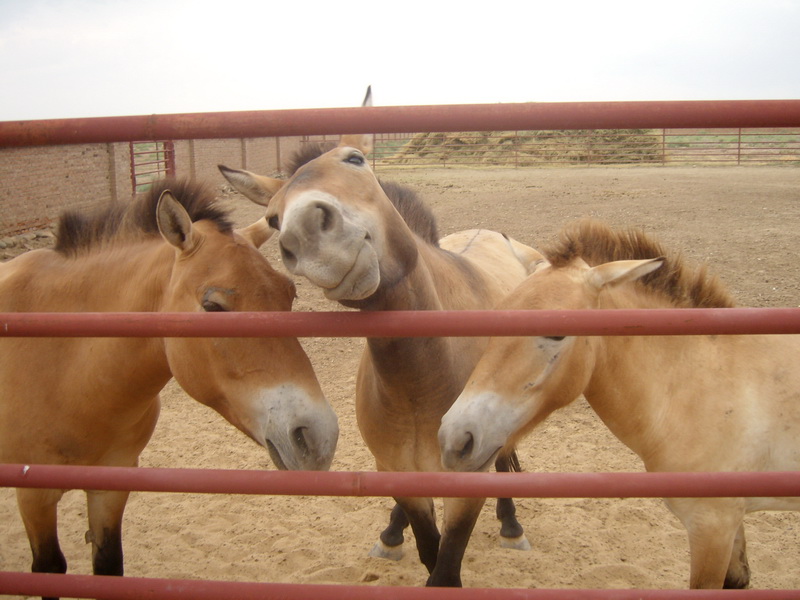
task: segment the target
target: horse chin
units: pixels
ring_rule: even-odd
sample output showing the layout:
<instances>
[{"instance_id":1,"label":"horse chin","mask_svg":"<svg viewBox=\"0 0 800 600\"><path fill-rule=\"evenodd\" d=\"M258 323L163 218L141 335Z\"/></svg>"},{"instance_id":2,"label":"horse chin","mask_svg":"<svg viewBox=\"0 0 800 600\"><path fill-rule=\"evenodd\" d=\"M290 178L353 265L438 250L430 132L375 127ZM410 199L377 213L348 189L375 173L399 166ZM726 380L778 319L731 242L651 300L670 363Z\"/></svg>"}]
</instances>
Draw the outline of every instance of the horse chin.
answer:
<instances>
[{"instance_id":1,"label":"horse chin","mask_svg":"<svg viewBox=\"0 0 800 600\"><path fill-rule=\"evenodd\" d=\"M479 472L488 472L492 467L495 463L503 447L499 447L496 451L492 453L488 459L479 467L472 471Z\"/></svg>"},{"instance_id":2,"label":"horse chin","mask_svg":"<svg viewBox=\"0 0 800 600\"><path fill-rule=\"evenodd\" d=\"M474 456L454 461L450 460L447 464L443 464L448 470L460 472L488 472L493 466L503 447L499 447L493 452L482 462L478 462L480 458Z\"/></svg>"}]
</instances>

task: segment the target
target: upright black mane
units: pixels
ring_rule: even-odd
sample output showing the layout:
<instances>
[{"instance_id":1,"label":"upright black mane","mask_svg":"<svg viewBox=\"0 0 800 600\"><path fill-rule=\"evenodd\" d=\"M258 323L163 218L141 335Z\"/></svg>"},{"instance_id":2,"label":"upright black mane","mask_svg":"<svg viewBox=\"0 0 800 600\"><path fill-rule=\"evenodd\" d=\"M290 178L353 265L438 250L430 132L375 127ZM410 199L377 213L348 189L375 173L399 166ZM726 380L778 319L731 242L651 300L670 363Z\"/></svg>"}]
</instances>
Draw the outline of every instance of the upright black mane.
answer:
<instances>
[{"instance_id":1,"label":"upright black mane","mask_svg":"<svg viewBox=\"0 0 800 600\"><path fill-rule=\"evenodd\" d=\"M555 268L566 266L578 256L591 266L619 260L634 260L654 258L663 258L663 266L642 278L640 282L648 288L664 295L672 300L676 307L715 308L726 308L734 306L734 301L726 289L716 277L710 275L706 264L693 269L687 265L681 254L667 251L657 240L639 229L632 228L617 230L600 221L585 219L568 225L562 229L556 242L541 251Z\"/></svg>"},{"instance_id":2,"label":"upright black mane","mask_svg":"<svg viewBox=\"0 0 800 600\"><path fill-rule=\"evenodd\" d=\"M211 220L221 232L230 232L233 226L226 211L218 203L216 194L211 186L191 180L170 178L156 181L150 190L138 196L128 204L119 203L87 214L71 211L63 213L59 219L54 250L64 255L74 256L114 242L159 235L156 217L156 209L160 195L168 189L187 210L192 221Z\"/></svg>"},{"instance_id":3,"label":"upright black mane","mask_svg":"<svg viewBox=\"0 0 800 600\"><path fill-rule=\"evenodd\" d=\"M323 154L333 149L336 145L332 142L323 142L321 143L313 142L309 143L301 144L300 148L294 152L286 165L286 171L290 177L294 175L299 168L311 161L317 158Z\"/></svg>"},{"instance_id":4,"label":"upright black mane","mask_svg":"<svg viewBox=\"0 0 800 600\"><path fill-rule=\"evenodd\" d=\"M431 210L412 188L393 182L386 182L377 177L378 182L386 195L412 231L428 243L438 247L439 234L435 217ZM302 145L300 149L293 154L287 165L287 171L290 177L295 174L299 168L335 147L332 143L311 143Z\"/></svg>"}]
</instances>

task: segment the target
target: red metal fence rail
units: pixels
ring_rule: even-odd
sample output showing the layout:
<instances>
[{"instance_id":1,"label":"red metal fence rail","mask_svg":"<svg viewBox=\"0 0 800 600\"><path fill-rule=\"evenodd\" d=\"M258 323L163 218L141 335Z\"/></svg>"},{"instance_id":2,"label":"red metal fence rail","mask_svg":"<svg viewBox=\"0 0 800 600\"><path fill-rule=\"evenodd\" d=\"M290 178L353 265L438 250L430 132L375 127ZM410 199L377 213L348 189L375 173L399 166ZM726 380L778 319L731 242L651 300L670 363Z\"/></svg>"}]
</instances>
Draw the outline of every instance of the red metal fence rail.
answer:
<instances>
[{"instance_id":1,"label":"red metal fence rail","mask_svg":"<svg viewBox=\"0 0 800 600\"><path fill-rule=\"evenodd\" d=\"M411 133L421 131L503 131L526 130L723 128L773 128L800 127L800 100L741 100L735 101L540 103L372 107L205 113L0 122L0 147L9 147L125 141L269 137L358 133Z\"/></svg>"},{"instance_id":2,"label":"red metal fence rail","mask_svg":"<svg viewBox=\"0 0 800 600\"><path fill-rule=\"evenodd\" d=\"M0 486L15 487L144 491L163 492L295 495L467 497L517 497L564 498L770 496L800 496L800 472L710 473L440 473L308 472L88 467L53 465L0 465ZM384 598L445 600L486 598L501 599L583 598L588 599L732 598L765 599L799 597L800 591L782 590L711 591L706 590L578 590L473 588L452 590L374 586L285 584L106 577L0 572L0 593L116 599L147 598L155 599L190 598L270 598L375 599Z\"/></svg>"},{"instance_id":3,"label":"red metal fence rail","mask_svg":"<svg viewBox=\"0 0 800 600\"><path fill-rule=\"evenodd\" d=\"M80 598L102 598L106 600L185 600L219 600L224 597L239 600L387 600L573 600L578 597L587 600L745 600L787 600L800 597L797 592L790 590L714 590L584 589L440 588L303 584L286 584L160 579L125 577L124 581L113 577L0 572L0 589L8 589L9 593L52 597L60 594Z\"/></svg>"},{"instance_id":4,"label":"red metal fence rail","mask_svg":"<svg viewBox=\"0 0 800 600\"><path fill-rule=\"evenodd\" d=\"M546 311L442 311L304 312L156 313L0 313L0 337L118 337L258 337L385 337L557 335L694 335L767 333L772 334L800 333L800 308L726 308L722 309L637 309Z\"/></svg>"}]
</instances>

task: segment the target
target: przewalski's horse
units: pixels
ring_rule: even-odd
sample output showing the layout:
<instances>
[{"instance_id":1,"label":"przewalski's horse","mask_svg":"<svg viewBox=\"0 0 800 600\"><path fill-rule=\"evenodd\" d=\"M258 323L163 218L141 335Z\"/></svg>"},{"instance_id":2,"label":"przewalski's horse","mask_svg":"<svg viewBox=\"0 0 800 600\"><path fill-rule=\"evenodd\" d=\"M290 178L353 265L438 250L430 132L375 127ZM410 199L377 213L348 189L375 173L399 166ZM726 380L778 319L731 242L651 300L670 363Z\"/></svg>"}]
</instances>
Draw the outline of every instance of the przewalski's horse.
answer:
<instances>
[{"instance_id":1,"label":"przewalski's horse","mask_svg":"<svg viewBox=\"0 0 800 600\"><path fill-rule=\"evenodd\" d=\"M550 414L582 394L613 433L642 458L647 471L722 471L795 470L800 468L800 335L709 335L697 336L494 337L463 392L443 418L439 436L444 464L452 470L481 471L503 448L510 448ZM668 257L660 245L638 231L615 232L600 223L586 222L565 230L559 243L543 253L548 259L499 306L508 310L528 310L729 307L733 304L725 289L703 269L691 271L677 257ZM800 510L800 500L785 498L672 498L665 501L688 530L691 561L690 584L691 588L747 587L749 576L742 519L745 513L765 509Z\"/></svg>"},{"instance_id":2,"label":"przewalski's horse","mask_svg":"<svg viewBox=\"0 0 800 600\"><path fill-rule=\"evenodd\" d=\"M281 469L329 469L338 437L337 419L323 395L308 358L295 338L0 338L0 463L134 466L151 435L159 413L159 393L172 376L196 400L212 408L266 449ZM193 183L164 182L143 198L88 219L74 213L61 219L55 250L34 250L0 266L0 312L221 311L290 311L295 294L294 284L284 275L276 272L257 249L271 234L263 219L240 231L234 231L226 215L215 202L211 190ZM18 503L32 548L34 572L66 572L66 563L57 540L56 506L64 490L18 489ZM87 491L89 530L87 537L93 545L93 569L96 574L122 574L121 521L128 493Z\"/></svg>"},{"instance_id":3,"label":"przewalski's horse","mask_svg":"<svg viewBox=\"0 0 800 600\"><path fill-rule=\"evenodd\" d=\"M302 275L323 289L327 298L360 310L426 310L489 309L527 276L529 264L541 256L535 250L492 231L474 230L455 233L439 241L432 213L409 190L377 181L364 157L371 147L368 136L343 136L339 146L302 165L270 201L266 216L271 226L280 230L279 243L284 263L293 274ZM356 410L360 430L381 471L442 471L437 439L439 420L460 392L486 344L486 338L368 338L357 379ZM421 559L430 572L429 585L461 585L460 566L470 535L484 499L445 499L441 543L431 498L396 498L398 506L373 555L396 556L403 541L403 529L410 520ZM511 499L500 500L496 511L503 522L501 533L510 547L529 547L516 518ZM270 186L251 177L247 172L221 169L238 190L262 198L270 194ZM511 448L498 459L499 470L509 470L516 459Z\"/></svg>"}]
</instances>

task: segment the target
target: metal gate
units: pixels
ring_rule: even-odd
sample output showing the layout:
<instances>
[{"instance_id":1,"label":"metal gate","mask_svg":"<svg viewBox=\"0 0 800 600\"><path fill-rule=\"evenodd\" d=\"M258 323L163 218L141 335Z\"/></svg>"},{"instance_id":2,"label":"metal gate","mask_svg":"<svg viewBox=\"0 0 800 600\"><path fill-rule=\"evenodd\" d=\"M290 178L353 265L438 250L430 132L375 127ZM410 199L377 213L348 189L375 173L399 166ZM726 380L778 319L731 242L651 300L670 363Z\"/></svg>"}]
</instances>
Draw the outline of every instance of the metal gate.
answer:
<instances>
[{"instance_id":1,"label":"metal gate","mask_svg":"<svg viewBox=\"0 0 800 600\"><path fill-rule=\"evenodd\" d=\"M147 190L155 180L168 176L174 176L176 171L175 166L175 158L174 143L170 141L131 141L130 146L132 190L134 194Z\"/></svg>"}]
</instances>

